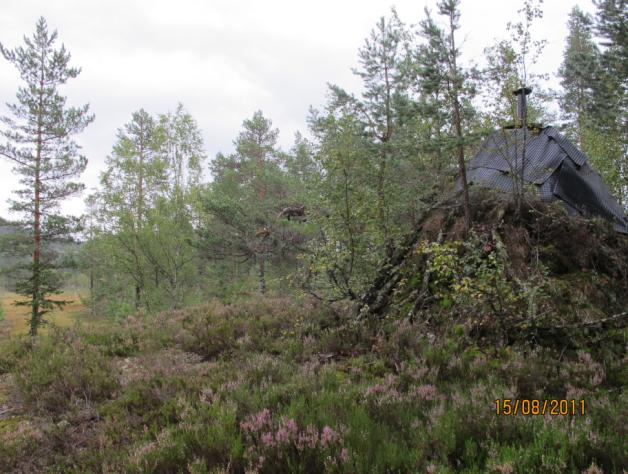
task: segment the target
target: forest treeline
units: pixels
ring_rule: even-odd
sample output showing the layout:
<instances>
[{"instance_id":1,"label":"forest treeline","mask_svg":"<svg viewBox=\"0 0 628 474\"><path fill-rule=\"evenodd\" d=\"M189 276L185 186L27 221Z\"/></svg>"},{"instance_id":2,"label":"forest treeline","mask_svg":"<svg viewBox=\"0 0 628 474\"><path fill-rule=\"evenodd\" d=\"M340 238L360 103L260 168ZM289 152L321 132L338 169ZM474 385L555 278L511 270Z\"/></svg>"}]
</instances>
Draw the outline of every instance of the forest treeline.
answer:
<instances>
[{"instance_id":1,"label":"forest treeline","mask_svg":"<svg viewBox=\"0 0 628 474\"><path fill-rule=\"evenodd\" d=\"M462 61L460 0L441 0L434 12L427 10L416 26L403 23L394 10L379 20L358 52L358 66L353 72L363 81L360 93L330 84L324 105L308 112L309 139L297 133L289 151L278 147L279 131L261 110L251 114L233 140L234 150L208 160L197 120L182 105L154 116L139 108L119 129L97 189L86 198L86 215L80 221L59 217L58 204L83 187L67 180L78 177L87 164L72 138L93 120L87 107L68 108L56 88L81 72L69 66L69 52L55 48L56 33L50 33L44 19L39 20L35 34L19 49L0 49L5 58L17 66L24 82L10 111L14 117L3 117L1 155L14 163L24 185L11 209L23 213L22 232L5 239L5 248L27 256L18 267L17 292L29 298L33 335L47 310L64 302L48 298L61 290L63 282L54 273L72 263L89 276L89 306L94 314L121 316L140 310L151 312L180 308L216 296L228 300L243 294L305 292L321 300L359 299L384 259L391 255L423 211L452 191L483 136L516 120L515 89L524 85L533 88L527 111L529 122L561 125L564 133L581 147L622 206L628 209L627 110L628 63L625 2L616 0L597 0L594 18L576 7L569 14L563 61L557 70L561 91L547 89L548 75L538 74L537 60L548 44L532 34L532 27L543 14L541 1L525 0L514 21L508 24L508 37L487 46L481 67ZM60 259L52 243L81 235L82 249L72 260Z\"/></svg>"}]
</instances>

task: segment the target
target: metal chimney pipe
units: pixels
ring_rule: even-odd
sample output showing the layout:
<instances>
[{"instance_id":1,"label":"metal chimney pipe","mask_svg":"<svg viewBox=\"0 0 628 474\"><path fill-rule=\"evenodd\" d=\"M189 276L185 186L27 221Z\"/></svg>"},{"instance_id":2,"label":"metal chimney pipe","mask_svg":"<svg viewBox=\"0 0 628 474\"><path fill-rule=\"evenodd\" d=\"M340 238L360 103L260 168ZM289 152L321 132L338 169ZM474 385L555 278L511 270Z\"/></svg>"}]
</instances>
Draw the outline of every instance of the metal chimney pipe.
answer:
<instances>
[{"instance_id":1,"label":"metal chimney pipe","mask_svg":"<svg viewBox=\"0 0 628 474\"><path fill-rule=\"evenodd\" d=\"M532 89L524 86L512 92L517 96L517 114L519 122L519 127L523 128L527 128L527 103L526 96L532 92Z\"/></svg>"}]
</instances>

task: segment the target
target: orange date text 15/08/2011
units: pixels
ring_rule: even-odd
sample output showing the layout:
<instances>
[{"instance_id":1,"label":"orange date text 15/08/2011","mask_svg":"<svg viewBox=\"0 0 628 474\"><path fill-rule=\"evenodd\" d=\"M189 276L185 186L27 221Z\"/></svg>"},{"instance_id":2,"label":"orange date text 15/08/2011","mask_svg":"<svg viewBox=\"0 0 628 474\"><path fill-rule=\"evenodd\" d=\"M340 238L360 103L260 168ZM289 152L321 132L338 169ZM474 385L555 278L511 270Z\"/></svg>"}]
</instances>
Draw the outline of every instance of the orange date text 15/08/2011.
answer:
<instances>
[{"instance_id":1,"label":"orange date text 15/08/2011","mask_svg":"<svg viewBox=\"0 0 628 474\"><path fill-rule=\"evenodd\" d=\"M526 416L531 415L543 415L548 414L554 416L577 415L585 415L585 400L549 399L542 400L538 399L496 399L495 404L496 414L506 416L522 415Z\"/></svg>"}]
</instances>

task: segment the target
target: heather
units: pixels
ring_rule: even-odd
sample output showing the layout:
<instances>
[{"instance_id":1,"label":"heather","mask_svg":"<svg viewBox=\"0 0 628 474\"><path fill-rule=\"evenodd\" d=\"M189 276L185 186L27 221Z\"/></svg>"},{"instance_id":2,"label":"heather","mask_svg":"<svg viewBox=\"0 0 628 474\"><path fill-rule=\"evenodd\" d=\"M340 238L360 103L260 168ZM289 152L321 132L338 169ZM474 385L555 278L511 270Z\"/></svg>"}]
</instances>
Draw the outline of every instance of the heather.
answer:
<instances>
[{"instance_id":1,"label":"heather","mask_svg":"<svg viewBox=\"0 0 628 474\"><path fill-rule=\"evenodd\" d=\"M350 311L326 307L310 299L259 298L232 304L214 303L159 315L138 314L106 327L88 326L52 330L33 341L25 339L2 345L3 388L13 413L0 421L2 468L4 472L344 472L621 472L628 461L625 448L625 355L593 347L574 349L509 345L490 347L461 338L457 326L449 331L393 318L385 320L376 331L355 323ZM563 398L586 400L586 415L550 416L496 416L494 399Z\"/></svg>"}]
</instances>

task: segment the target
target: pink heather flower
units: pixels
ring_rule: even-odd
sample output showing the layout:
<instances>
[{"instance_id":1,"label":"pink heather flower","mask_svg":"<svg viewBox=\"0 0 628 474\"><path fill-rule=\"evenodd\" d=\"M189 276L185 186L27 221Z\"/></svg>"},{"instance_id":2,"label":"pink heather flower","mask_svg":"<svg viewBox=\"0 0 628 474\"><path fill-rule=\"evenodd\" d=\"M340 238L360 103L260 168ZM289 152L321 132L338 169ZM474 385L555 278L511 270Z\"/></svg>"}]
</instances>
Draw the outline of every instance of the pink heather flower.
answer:
<instances>
[{"instance_id":1,"label":"pink heather flower","mask_svg":"<svg viewBox=\"0 0 628 474\"><path fill-rule=\"evenodd\" d=\"M289 418L283 418L280 425L281 428L285 429L291 439L296 437L296 436L298 432L298 427L296 423L293 419Z\"/></svg>"},{"instance_id":2,"label":"pink heather flower","mask_svg":"<svg viewBox=\"0 0 628 474\"><path fill-rule=\"evenodd\" d=\"M240 425L243 430L252 432L256 432L269 423L271 415L269 410L265 408L261 411L248 417L246 421L241 423Z\"/></svg>"},{"instance_id":3,"label":"pink heather flower","mask_svg":"<svg viewBox=\"0 0 628 474\"><path fill-rule=\"evenodd\" d=\"M267 432L262 435L261 439L262 443L265 447L271 448L275 446L276 444L272 434L273 433Z\"/></svg>"},{"instance_id":4,"label":"pink heather flower","mask_svg":"<svg viewBox=\"0 0 628 474\"><path fill-rule=\"evenodd\" d=\"M460 357L456 356L452 358L451 358L448 364L448 368L451 369L458 368L462 365L462 361Z\"/></svg>"},{"instance_id":5,"label":"pink heather flower","mask_svg":"<svg viewBox=\"0 0 628 474\"><path fill-rule=\"evenodd\" d=\"M288 443L290 438L289 434L285 428L279 428L275 436L278 444Z\"/></svg>"},{"instance_id":6,"label":"pink heather flower","mask_svg":"<svg viewBox=\"0 0 628 474\"><path fill-rule=\"evenodd\" d=\"M337 432L335 432L330 426L325 426L322 431L320 439L321 445L324 448L329 445L334 443L339 440L339 436Z\"/></svg>"},{"instance_id":7,"label":"pink heather flower","mask_svg":"<svg viewBox=\"0 0 628 474\"><path fill-rule=\"evenodd\" d=\"M592 364L593 362L591 355L587 352L583 351L579 351L578 354L578 358L580 362L587 364Z\"/></svg>"},{"instance_id":8,"label":"pink heather flower","mask_svg":"<svg viewBox=\"0 0 628 474\"><path fill-rule=\"evenodd\" d=\"M200 398L201 401L208 404L212 404L215 400L215 395L211 387L207 387L209 388L205 388L201 391Z\"/></svg>"},{"instance_id":9,"label":"pink heather flower","mask_svg":"<svg viewBox=\"0 0 628 474\"><path fill-rule=\"evenodd\" d=\"M297 446L299 450L309 447L310 449L314 449L318 443L319 434L317 428L311 425L308 425L305 432L299 433L298 438L298 442Z\"/></svg>"},{"instance_id":10,"label":"pink heather flower","mask_svg":"<svg viewBox=\"0 0 628 474\"><path fill-rule=\"evenodd\" d=\"M415 388L413 392L414 392L415 396L422 400L436 400L438 392L436 388L430 384L426 384L428 385L423 385Z\"/></svg>"},{"instance_id":11,"label":"pink heather flower","mask_svg":"<svg viewBox=\"0 0 628 474\"><path fill-rule=\"evenodd\" d=\"M485 358L481 356L482 357L478 357L473 360L472 364L474 368L478 368L483 366L486 365L486 360Z\"/></svg>"},{"instance_id":12,"label":"pink heather flower","mask_svg":"<svg viewBox=\"0 0 628 474\"><path fill-rule=\"evenodd\" d=\"M132 453L131 460L133 464L138 466L141 465L144 460L144 457L155 449L156 445L155 441L151 441L147 443L140 446Z\"/></svg>"},{"instance_id":13,"label":"pink heather flower","mask_svg":"<svg viewBox=\"0 0 628 474\"><path fill-rule=\"evenodd\" d=\"M441 403L436 406L430 411L429 415L430 423L435 424L444 413L445 412L444 407L445 406Z\"/></svg>"},{"instance_id":14,"label":"pink heather flower","mask_svg":"<svg viewBox=\"0 0 628 474\"><path fill-rule=\"evenodd\" d=\"M413 375L413 378L416 380L420 380L424 378L425 376L429 371L430 370L426 367L417 368Z\"/></svg>"},{"instance_id":15,"label":"pink heather flower","mask_svg":"<svg viewBox=\"0 0 628 474\"><path fill-rule=\"evenodd\" d=\"M347 448L342 448L340 455L340 459L342 463L346 463L347 462L349 458L349 454Z\"/></svg>"},{"instance_id":16,"label":"pink heather flower","mask_svg":"<svg viewBox=\"0 0 628 474\"><path fill-rule=\"evenodd\" d=\"M451 400L454 406L455 407L459 407L463 405L463 401L464 401L463 397L458 393L453 393L451 396Z\"/></svg>"},{"instance_id":17,"label":"pink heather flower","mask_svg":"<svg viewBox=\"0 0 628 474\"><path fill-rule=\"evenodd\" d=\"M372 395L382 393L386 391L386 386L380 384L376 384L367 388L364 393L365 396L368 397Z\"/></svg>"}]
</instances>

